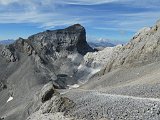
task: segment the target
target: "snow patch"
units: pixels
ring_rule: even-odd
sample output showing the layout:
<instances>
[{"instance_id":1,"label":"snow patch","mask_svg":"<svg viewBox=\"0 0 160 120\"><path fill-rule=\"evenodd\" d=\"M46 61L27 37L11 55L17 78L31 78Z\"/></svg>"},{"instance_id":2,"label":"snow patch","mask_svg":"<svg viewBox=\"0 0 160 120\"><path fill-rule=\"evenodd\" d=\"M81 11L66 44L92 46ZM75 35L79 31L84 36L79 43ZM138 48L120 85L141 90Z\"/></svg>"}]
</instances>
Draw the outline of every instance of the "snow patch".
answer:
<instances>
[{"instance_id":1,"label":"snow patch","mask_svg":"<svg viewBox=\"0 0 160 120\"><path fill-rule=\"evenodd\" d=\"M79 54L70 54L72 55L68 55L67 58L71 60L72 62L76 64L80 64L83 59L83 56Z\"/></svg>"},{"instance_id":2,"label":"snow patch","mask_svg":"<svg viewBox=\"0 0 160 120\"><path fill-rule=\"evenodd\" d=\"M98 68L96 69L92 69L91 74L92 75L100 71L101 69L102 68Z\"/></svg>"},{"instance_id":3,"label":"snow patch","mask_svg":"<svg viewBox=\"0 0 160 120\"><path fill-rule=\"evenodd\" d=\"M11 95L7 101L7 103L13 100L13 97Z\"/></svg>"},{"instance_id":4,"label":"snow patch","mask_svg":"<svg viewBox=\"0 0 160 120\"><path fill-rule=\"evenodd\" d=\"M79 87L79 85L77 84L73 84L75 85L66 85L70 88L68 89L74 89Z\"/></svg>"},{"instance_id":5,"label":"snow patch","mask_svg":"<svg viewBox=\"0 0 160 120\"><path fill-rule=\"evenodd\" d=\"M82 63L81 65L79 65L77 69L79 70L83 68L83 67Z\"/></svg>"}]
</instances>

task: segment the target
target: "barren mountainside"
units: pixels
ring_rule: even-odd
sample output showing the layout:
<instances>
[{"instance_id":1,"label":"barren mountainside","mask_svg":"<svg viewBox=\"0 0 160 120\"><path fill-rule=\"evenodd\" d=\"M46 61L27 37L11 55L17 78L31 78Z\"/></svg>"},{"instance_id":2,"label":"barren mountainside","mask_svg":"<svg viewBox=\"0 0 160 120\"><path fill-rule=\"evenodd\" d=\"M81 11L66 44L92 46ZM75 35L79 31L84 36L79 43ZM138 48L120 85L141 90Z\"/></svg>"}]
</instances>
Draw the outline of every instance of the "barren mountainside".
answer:
<instances>
[{"instance_id":1,"label":"barren mountainside","mask_svg":"<svg viewBox=\"0 0 160 120\"><path fill-rule=\"evenodd\" d=\"M6 46L2 45L0 47L1 52L0 59L0 80L1 84L0 85L1 95L0 99L1 99L0 115L7 120L23 120L33 112L33 110L30 110L32 105L34 102L34 97L39 90L40 90L42 86L50 81L52 81L53 86L56 88L68 88L68 85L72 85L77 83L78 77L80 78L83 76L78 74L78 67L82 58L83 60L83 55L88 52L92 52L94 50L86 43L86 35L84 27L78 24L76 24L65 29L52 31L47 31L40 33L31 36L27 39L20 38L12 44ZM6 104L8 97L13 97L12 101ZM49 94L53 95L52 90ZM35 106L37 107L33 109L35 109L39 106Z\"/></svg>"},{"instance_id":2,"label":"barren mountainside","mask_svg":"<svg viewBox=\"0 0 160 120\"><path fill-rule=\"evenodd\" d=\"M73 25L67 28L53 31L48 30L31 36L26 39L20 38L10 45L0 45L0 107L0 118L6 120L122 120L126 119L129 120L160 120L160 74L160 44L160 22L158 22L152 27L148 28L144 28L137 33L131 40L131 41L124 46L120 45L113 47L107 47L100 51L95 51L90 47L86 41L86 32L84 27L78 24Z\"/></svg>"}]
</instances>

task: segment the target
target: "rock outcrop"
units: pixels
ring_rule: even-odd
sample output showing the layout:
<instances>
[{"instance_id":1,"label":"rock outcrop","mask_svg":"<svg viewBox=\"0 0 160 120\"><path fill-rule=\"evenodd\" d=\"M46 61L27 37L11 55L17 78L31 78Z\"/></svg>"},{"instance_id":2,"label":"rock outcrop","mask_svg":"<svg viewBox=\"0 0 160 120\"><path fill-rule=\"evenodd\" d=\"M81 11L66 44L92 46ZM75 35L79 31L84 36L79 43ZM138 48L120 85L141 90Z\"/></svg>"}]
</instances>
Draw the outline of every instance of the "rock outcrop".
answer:
<instances>
[{"instance_id":1,"label":"rock outcrop","mask_svg":"<svg viewBox=\"0 0 160 120\"><path fill-rule=\"evenodd\" d=\"M111 71L118 68L125 67L130 68L128 67L142 66L150 63L155 62L160 60L160 23L159 21L152 27L146 27L138 31L134 36L129 43L121 47L116 48L118 47L111 48L107 48L99 52L95 53L88 53L86 56L86 57L91 57L92 65L96 62L101 61L101 63L106 63L102 65L106 66L99 72L101 76L102 75ZM103 54L103 53L107 53L104 55ZM87 59L89 62L89 59L87 58ZM105 55L104 59L103 58ZM89 63L88 61L87 63ZM99 55L100 54L102 55Z\"/></svg>"},{"instance_id":2,"label":"rock outcrop","mask_svg":"<svg viewBox=\"0 0 160 120\"><path fill-rule=\"evenodd\" d=\"M56 91L51 87L60 88L66 88L77 83L78 70L78 66L79 66L84 55L88 52L92 52L94 50L86 43L86 32L83 26L76 24L67 28L58 30L49 30L31 36L27 39L20 38L13 43L9 45L0 45L0 51L1 49L0 58L0 92L2 97L0 97L1 104L0 111L0 118L1 116L8 120L25 120L30 114L39 110L39 108L44 108L49 110L47 111L58 112L63 112L70 108L66 106L70 104L70 99L60 97L58 94L55 98ZM33 96L48 82L52 82L53 86L49 85L45 86L42 91L40 97L38 97L33 100ZM10 97L12 97L11 101L7 102ZM46 103L50 107L46 108ZM84 76L80 76L80 78Z\"/></svg>"},{"instance_id":3,"label":"rock outcrop","mask_svg":"<svg viewBox=\"0 0 160 120\"><path fill-rule=\"evenodd\" d=\"M93 49L87 44L86 39L86 33L85 29L81 25L77 24L74 25L64 29L58 30L49 30L31 36L27 39L20 38L14 42L14 43L4 47L2 50L1 55L4 58L9 62L14 62L22 60L22 56L30 56L34 61L38 70L43 74L47 75L46 77L49 79L54 81L56 87L60 88L64 88L68 85L66 84L71 84L76 83L76 79L74 75L78 73L75 72L77 71L76 67L77 65L77 68L81 61L80 61L87 52L93 52ZM61 82L62 79L59 79L59 76L62 75L62 74L66 76L66 80ZM72 59L75 55L79 61L77 61ZM67 80L70 79L69 81ZM68 82L71 81L73 82ZM60 84L62 85L57 85Z\"/></svg>"},{"instance_id":4,"label":"rock outcrop","mask_svg":"<svg viewBox=\"0 0 160 120\"><path fill-rule=\"evenodd\" d=\"M61 120L63 119L69 120L69 118L67 119L65 116L69 110L71 110L74 106L74 102L70 100L67 98L61 96L54 88L52 82L50 82L45 85L44 86L38 93L39 96L35 96L36 98L34 99L33 112L27 119L28 120L48 120L53 119L53 118L57 120ZM38 109L35 109L36 108Z\"/></svg>"},{"instance_id":5,"label":"rock outcrop","mask_svg":"<svg viewBox=\"0 0 160 120\"><path fill-rule=\"evenodd\" d=\"M84 55L88 52L90 52L94 50L87 44L86 39L86 33L84 27L83 28L80 24L76 24L74 25L69 27L65 29L57 30L48 30L44 32L39 33L31 36L27 39L20 38L14 43L10 45L8 46L10 46L9 50L13 52L16 50L19 52L28 53L26 54L31 55L34 51L34 53L39 55L41 58L45 58L49 55L55 58L57 58L57 56L55 54L61 53L66 54L73 54L78 52L79 54Z\"/></svg>"},{"instance_id":6,"label":"rock outcrop","mask_svg":"<svg viewBox=\"0 0 160 120\"><path fill-rule=\"evenodd\" d=\"M104 74L109 72L115 69L123 67L128 67L142 66L150 63L155 62L160 60L160 50L159 46L160 36L160 30L159 28L160 26L158 21L155 26L151 27L147 27L143 28L136 33L129 43L123 46L124 45L118 45L114 47L107 47L102 50L94 52L88 52L84 57L83 61L79 67L83 71L85 71L85 69L89 69L87 70L93 73L89 76L90 79L92 75L92 77L104 75ZM87 72L83 73L84 74Z\"/></svg>"},{"instance_id":7,"label":"rock outcrop","mask_svg":"<svg viewBox=\"0 0 160 120\"><path fill-rule=\"evenodd\" d=\"M146 28L144 29L135 36L134 36L132 40L119 51L119 55L117 57L113 57L111 58L112 60L110 61L113 61L111 67L112 65L112 69L121 66L132 66L143 65L154 62L159 61L160 59L160 24L158 21L156 24L156 25L150 28Z\"/></svg>"},{"instance_id":8,"label":"rock outcrop","mask_svg":"<svg viewBox=\"0 0 160 120\"><path fill-rule=\"evenodd\" d=\"M86 39L86 33L84 27L78 24L76 24L74 25L62 30L49 31L49 30L45 32L40 33L32 36L28 38L28 41L34 49L38 54L46 54L44 55L53 54L55 52L62 52L67 51L68 53L72 53L77 52L83 55L87 53L89 51L93 51L91 47L87 44Z\"/></svg>"},{"instance_id":9,"label":"rock outcrop","mask_svg":"<svg viewBox=\"0 0 160 120\"><path fill-rule=\"evenodd\" d=\"M14 48L11 48L11 46L4 46L1 52L1 55L5 58L7 58L5 59L9 62L14 62L18 61L18 59L15 53L14 52Z\"/></svg>"},{"instance_id":10,"label":"rock outcrop","mask_svg":"<svg viewBox=\"0 0 160 120\"><path fill-rule=\"evenodd\" d=\"M49 84L44 85L42 89L40 94L41 102L43 103L49 100L54 96L52 95L58 95L58 93L54 88L52 82L47 83Z\"/></svg>"},{"instance_id":11,"label":"rock outcrop","mask_svg":"<svg viewBox=\"0 0 160 120\"><path fill-rule=\"evenodd\" d=\"M84 64L87 66L89 66L93 68L97 68L99 67L101 68L108 63L113 55L113 53L115 57L119 51L123 46L122 45L118 45L114 47L107 47L102 50L94 52L88 52L84 57Z\"/></svg>"}]
</instances>

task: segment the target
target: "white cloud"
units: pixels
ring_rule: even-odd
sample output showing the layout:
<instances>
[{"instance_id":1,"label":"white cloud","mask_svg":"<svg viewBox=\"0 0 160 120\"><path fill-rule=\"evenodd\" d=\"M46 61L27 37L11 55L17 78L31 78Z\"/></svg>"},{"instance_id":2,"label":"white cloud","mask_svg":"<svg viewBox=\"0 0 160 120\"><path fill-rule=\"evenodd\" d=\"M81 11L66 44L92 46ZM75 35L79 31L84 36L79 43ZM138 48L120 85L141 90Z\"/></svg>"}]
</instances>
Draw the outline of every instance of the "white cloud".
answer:
<instances>
[{"instance_id":1,"label":"white cloud","mask_svg":"<svg viewBox=\"0 0 160 120\"><path fill-rule=\"evenodd\" d=\"M0 14L0 23L32 23L39 24L39 27L42 28L48 29L53 28L56 26L70 25L73 24L78 23L82 23L87 22L87 20L85 21L81 21L80 19L76 18L72 18L61 14L55 13L56 14L50 13L39 13L32 11L34 12L18 13L9 13L5 14L7 13Z\"/></svg>"},{"instance_id":2,"label":"white cloud","mask_svg":"<svg viewBox=\"0 0 160 120\"><path fill-rule=\"evenodd\" d=\"M13 3L17 3L22 4L28 2L32 3L37 2L38 2L44 5L51 4L49 3L56 4L73 4L86 5L90 5L101 4L114 2L121 1L126 1L124 0L45 0L41 1L31 0L0 0L0 5L8 5Z\"/></svg>"},{"instance_id":3,"label":"white cloud","mask_svg":"<svg viewBox=\"0 0 160 120\"><path fill-rule=\"evenodd\" d=\"M7 5L13 3L20 1L18 0L0 0L0 5Z\"/></svg>"},{"instance_id":4,"label":"white cloud","mask_svg":"<svg viewBox=\"0 0 160 120\"><path fill-rule=\"evenodd\" d=\"M97 41L100 42L109 42L110 40L106 38L98 38Z\"/></svg>"},{"instance_id":5,"label":"white cloud","mask_svg":"<svg viewBox=\"0 0 160 120\"><path fill-rule=\"evenodd\" d=\"M27 12L13 13L15 12L11 13L13 12L9 13L6 13L0 14L0 23L40 23L44 21L45 22L49 20L47 19L51 16L50 12L49 14L44 13L46 14L40 13L42 14L39 14L33 11L34 12Z\"/></svg>"},{"instance_id":6,"label":"white cloud","mask_svg":"<svg viewBox=\"0 0 160 120\"><path fill-rule=\"evenodd\" d=\"M97 26L93 25L94 29L112 30L116 30L137 31L137 27L138 28L145 24L148 25L148 23L151 24L160 16L160 12L151 11L147 11L139 13L133 12L135 13L128 13L126 10L126 13L122 13L120 14L117 9L117 13L110 11L106 8L105 10L106 14L97 14L104 11L96 11L92 9L94 11L90 11L91 14L85 14L85 9L82 9L78 10L74 8L74 9L67 12L67 8L66 11L64 6L68 4L77 5L92 5L108 3L122 3L128 5L136 6L139 4L140 5L139 1L129 0L58 0L38 0L0 0L0 23L33 23L38 25L38 27L47 29L52 28L56 26L69 25L77 23L82 23L80 24L86 23L90 24L91 28L93 23L98 25L97 20L104 20L103 22L103 26ZM149 3L144 0L142 0L141 5L141 6L145 6L149 4ZM77 14L78 15L72 14L75 10L77 12L81 11L81 15ZM155 1L150 2L153 6L156 2L157 3L157 5L159 0L155 0ZM57 5L63 5L58 7L62 7L64 8L58 10L56 9ZM108 18L112 18L109 21ZM131 3L134 1L133 5ZM16 5L12 3L16 3L17 7ZM83 12L84 14L83 16L82 14ZM109 25L109 27L106 26Z\"/></svg>"},{"instance_id":7,"label":"white cloud","mask_svg":"<svg viewBox=\"0 0 160 120\"><path fill-rule=\"evenodd\" d=\"M157 8L155 7L159 8L160 2L159 0L139 0L141 1L137 0L130 0L127 2L126 0L126 4L130 5L131 6L136 6L146 8Z\"/></svg>"},{"instance_id":8,"label":"white cloud","mask_svg":"<svg viewBox=\"0 0 160 120\"><path fill-rule=\"evenodd\" d=\"M63 0L63 3L67 4L71 4L84 5L92 5L101 4L114 2L121 1L119 0ZM120 0L122 1L124 0Z\"/></svg>"},{"instance_id":9,"label":"white cloud","mask_svg":"<svg viewBox=\"0 0 160 120\"><path fill-rule=\"evenodd\" d=\"M45 0L41 1L33 0L11 0L0 0L0 7L3 9L1 9L3 12L0 11L1 12L0 17L0 23L32 23L37 24L39 28L43 28L48 29L53 28L56 26L64 26L73 24L78 23L82 24L90 21L82 17L83 18L78 17L78 15L76 16L70 14L62 13L66 10L58 11L55 8L57 4L59 4L64 5L66 1L64 2L63 0L59 1L51 0ZM16 3L16 7L15 4L12 3ZM68 4L69 2L69 0L68 0Z\"/></svg>"},{"instance_id":10,"label":"white cloud","mask_svg":"<svg viewBox=\"0 0 160 120\"><path fill-rule=\"evenodd\" d=\"M81 23L82 24L88 22L86 19L86 21L82 21L82 20L78 18L74 18L70 19L69 18L67 19L56 20L52 19L54 20L49 22L44 23L39 27L41 28L50 29L55 27L56 26L61 26L72 25L77 23Z\"/></svg>"}]
</instances>

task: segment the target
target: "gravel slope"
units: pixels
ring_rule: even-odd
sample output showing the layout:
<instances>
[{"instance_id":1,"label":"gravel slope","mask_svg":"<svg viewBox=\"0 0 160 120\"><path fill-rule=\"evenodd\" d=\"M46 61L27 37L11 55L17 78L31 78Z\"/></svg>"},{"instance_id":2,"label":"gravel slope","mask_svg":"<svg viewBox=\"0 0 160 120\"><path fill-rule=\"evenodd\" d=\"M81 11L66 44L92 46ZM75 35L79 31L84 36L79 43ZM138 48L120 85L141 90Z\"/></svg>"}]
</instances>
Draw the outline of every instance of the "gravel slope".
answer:
<instances>
[{"instance_id":1,"label":"gravel slope","mask_svg":"<svg viewBox=\"0 0 160 120\"><path fill-rule=\"evenodd\" d=\"M92 120L97 120L101 118L105 118L110 120L140 120L138 119L145 120L159 120L160 118L160 82L159 77L160 79L160 62L154 62L156 63L149 64L144 66L131 68L123 68L115 70L103 76L91 79L85 84L76 89L74 89L67 91L62 91L61 95L62 94L77 103L75 107L71 113L75 117L83 119Z\"/></svg>"},{"instance_id":2,"label":"gravel slope","mask_svg":"<svg viewBox=\"0 0 160 120\"><path fill-rule=\"evenodd\" d=\"M94 91L74 90L74 91L66 93L65 96L69 97L71 99L75 102L77 103L77 104L73 110L72 115L75 117L83 119L92 120L97 120L103 118L109 119L112 120L140 120L138 119L147 120L159 120L160 118L160 99L146 98L137 97L120 95L108 94L96 91Z\"/></svg>"}]
</instances>

